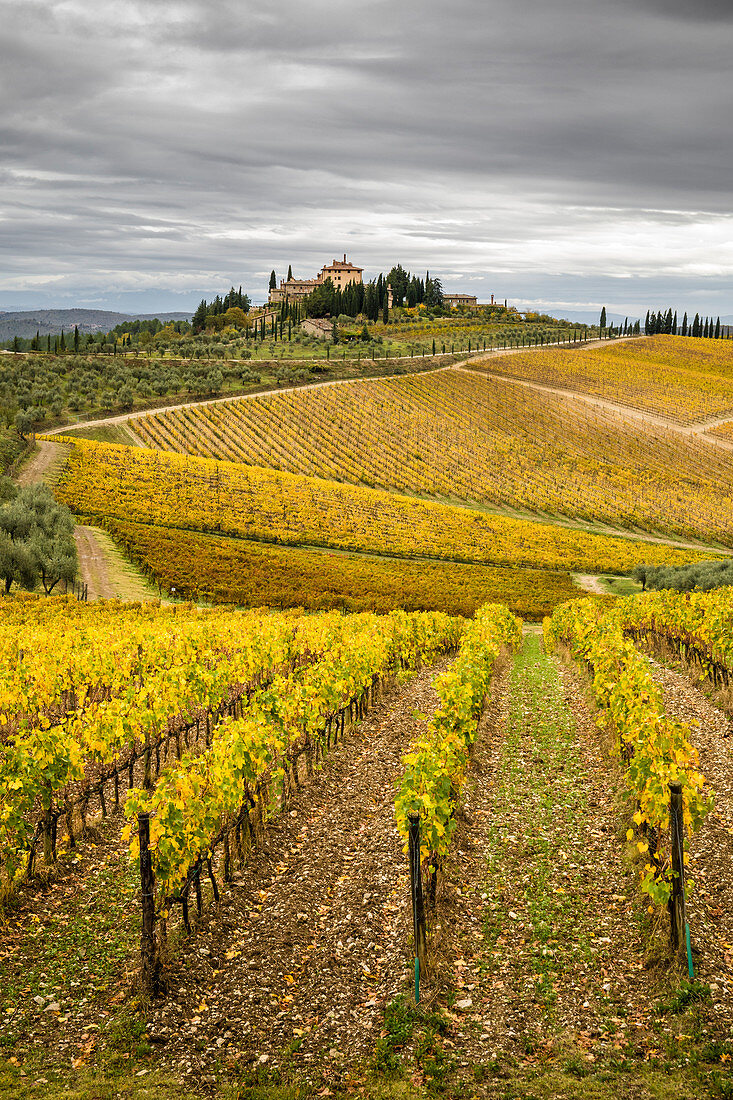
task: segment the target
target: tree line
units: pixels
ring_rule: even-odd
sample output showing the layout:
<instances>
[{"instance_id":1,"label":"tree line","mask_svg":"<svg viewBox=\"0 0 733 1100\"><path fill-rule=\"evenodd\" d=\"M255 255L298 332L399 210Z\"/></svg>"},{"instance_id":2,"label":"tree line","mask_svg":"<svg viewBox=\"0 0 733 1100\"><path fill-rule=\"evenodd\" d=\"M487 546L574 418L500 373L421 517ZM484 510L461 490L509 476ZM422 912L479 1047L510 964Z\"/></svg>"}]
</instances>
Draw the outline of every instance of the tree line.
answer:
<instances>
[{"instance_id":1,"label":"tree line","mask_svg":"<svg viewBox=\"0 0 733 1100\"><path fill-rule=\"evenodd\" d=\"M688 315L685 311L681 325L678 325L678 312L670 309L654 311L647 310L644 325L644 335L669 334L704 338L729 339L728 326L722 326L719 315L714 321L712 317L701 317L697 312L692 322L688 322ZM601 331L615 332L622 335L633 334L640 334L640 322L636 321L632 326L626 317L623 326L607 326L607 316L605 305L600 312L599 327Z\"/></svg>"},{"instance_id":2,"label":"tree line","mask_svg":"<svg viewBox=\"0 0 733 1100\"><path fill-rule=\"evenodd\" d=\"M601 311L599 322L599 329L602 336L606 334L614 336L640 335L641 328L639 319L631 323L627 315L622 325L608 325L606 307L604 306Z\"/></svg>"},{"instance_id":3,"label":"tree line","mask_svg":"<svg viewBox=\"0 0 733 1100\"><path fill-rule=\"evenodd\" d=\"M688 315L685 310L681 326L678 326L677 312L669 308L666 312L660 311L656 313L647 311L645 323L645 334L650 335L666 333L684 336L719 339L728 337L727 326L721 326L721 321L719 315L714 322L712 317L701 318L697 312L692 322L688 324Z\"/></svg>"},{"instance_id":4,"label":"tree line","mask_svg":"<svg viewBox=\"0 0 733 1100\"><path fill-rule=\"evenodd\" d=\"M210 302L202 300L193 315L191 325L192 330L196 335L208 328L219 328L226 327L226 323L236 323L240 315L245 316L249 312L251 303L248 295L243 293L241 285L237 291L233 286L225 296L218 295ZM222 324L221 320L233 311L238 311L231 320Z\"/></svg>"}]
</instances>

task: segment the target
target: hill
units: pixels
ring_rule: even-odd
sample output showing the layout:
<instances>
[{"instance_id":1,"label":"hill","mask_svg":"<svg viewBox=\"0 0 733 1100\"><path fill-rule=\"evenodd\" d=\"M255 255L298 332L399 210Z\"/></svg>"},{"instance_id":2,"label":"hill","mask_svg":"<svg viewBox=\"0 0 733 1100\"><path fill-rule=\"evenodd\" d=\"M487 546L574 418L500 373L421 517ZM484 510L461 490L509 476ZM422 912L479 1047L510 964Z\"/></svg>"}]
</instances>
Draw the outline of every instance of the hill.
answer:
<instances>
[{"instance_id":1,"label":"hill","mask_svg":"<svg viewBox=\"0 0 733 1100\"><path fill-rule=\"evenodd\" d=\"M78 308L72 309L54 309L12 312L0 312L0 342L17 337L30 340L39 332L41 336L60 334L62 329L67 332L77 326L82 333L108 332L117 325L136 319L152 319L156 316L161 322L184 320L190 320L193 314L179 312L152 314L127 314L110 311Z\"/></svg>"}]
</instances>

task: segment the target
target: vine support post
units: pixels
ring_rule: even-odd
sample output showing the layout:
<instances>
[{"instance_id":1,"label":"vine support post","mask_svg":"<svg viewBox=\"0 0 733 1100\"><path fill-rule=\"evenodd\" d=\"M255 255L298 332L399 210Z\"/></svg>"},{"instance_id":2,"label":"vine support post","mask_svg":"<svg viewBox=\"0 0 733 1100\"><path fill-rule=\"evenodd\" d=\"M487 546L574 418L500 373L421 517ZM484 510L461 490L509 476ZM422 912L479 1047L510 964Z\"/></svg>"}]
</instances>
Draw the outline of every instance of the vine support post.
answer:
<instances>
[{"instance_id":1,"label":"vine support post","mask_svg":"<svg viewBox=\"0 0 733 1100\"><path fill-rule=\"evenodd\" d=\"M49 806L44 810L43 825L43 836L44 862L49 865L55 862L54 823L54 818L49 793Z\"/></svg>"},{"instance_id":2,"label":"vine support post","mask_svg":"<svg viewBox=\"0 0 733 1100\"><path fill-rule=\"evenodd\" d=\"M680 782L670 782L670 832L672 879L672 891L669 903L671 943L673 951L678 953L685 937L686 923L684 885L684 836L682 786Z\"/></svg>"},{"instance_id":3,"label":"vine support post","mask_svg":"<svg viewBox=\"0 0 733 1100\"><path fill-rule=\"evenodd\" d=\"M141 812L138 817L140 857L142 924L141 935L141 973L143 990L149 995L155 995L157 984L157 967L155 937L155 880L150 849L149 813Z\"/></svg>"},{"instance_id":4,"label":"vine support post","mask_svg":"<svg viewBox=\"0 0 733 1100\"><path fill-rule=\"evenodd\" d=\"M419 982L420 976L425 974L426 960L426 929L424 903L422 887L420 848L420 820L418 814L410 814L408 839L414 935L415 951L415 999L419 1003Z\"/></svg>"}]
</instances>

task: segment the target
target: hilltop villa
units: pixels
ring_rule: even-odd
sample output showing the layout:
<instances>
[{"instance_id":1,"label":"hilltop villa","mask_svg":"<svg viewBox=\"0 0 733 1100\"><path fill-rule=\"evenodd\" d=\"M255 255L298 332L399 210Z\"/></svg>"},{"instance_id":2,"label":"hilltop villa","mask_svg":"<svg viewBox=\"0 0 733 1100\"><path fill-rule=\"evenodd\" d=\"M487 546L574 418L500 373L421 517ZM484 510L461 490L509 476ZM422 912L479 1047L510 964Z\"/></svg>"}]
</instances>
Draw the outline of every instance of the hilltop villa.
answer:
<instances>
[{"instance_id":1,"label":"hilltop villa","mask_svg":"<svg viewBox=\"0 0 733 1100\"><path fill-rule=\"evenodd\" d=\"M348 262L345 253L342 262L334 259L330 265L324 265L315 279L296 279L280 280L280 287L269 290L269 304L276 304L286 300L291 302L300 300L307 296L318 286L330 278L335 289L342 290L351 283L361 283L363 269Z\"/></svg>"}]
</instances>

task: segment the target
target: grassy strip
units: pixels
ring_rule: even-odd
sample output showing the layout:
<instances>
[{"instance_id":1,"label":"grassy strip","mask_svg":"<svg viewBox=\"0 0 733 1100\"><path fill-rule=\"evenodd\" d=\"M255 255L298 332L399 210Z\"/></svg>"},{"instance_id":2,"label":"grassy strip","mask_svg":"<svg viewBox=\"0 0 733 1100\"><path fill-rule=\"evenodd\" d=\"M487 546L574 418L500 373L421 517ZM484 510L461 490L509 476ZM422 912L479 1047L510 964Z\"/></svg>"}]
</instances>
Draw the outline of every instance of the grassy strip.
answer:
<instances>
[{"instance_id":1,"label":"grassy strip","mask_svg":"<svg viewBox=\"0 0 733 1100\"><path fill-rule=\"evenodd\" d=\"M589 814L587 795L588 778L584 773L573 718L567 706L556 668L541 650L538 636L527 636L522 652L516 656L512 674L512 700L497 781L495 819L486 853L487 877L486 891L491 901L484 928L489 946L509 935L516 918L508 915L516 909L525 921L524 936L533 944L531 963L535 1000L541 1005L547 1025L553 1021L558 981L570 965L590 965L595 957L588 932L589 905L594 903L581 891L570 891L564 869L583 840L579 826ZM528 784L527 761L532 763L531 780ZM501 901L511 889L512 902Z\"/></svg>"}]
</instances>

